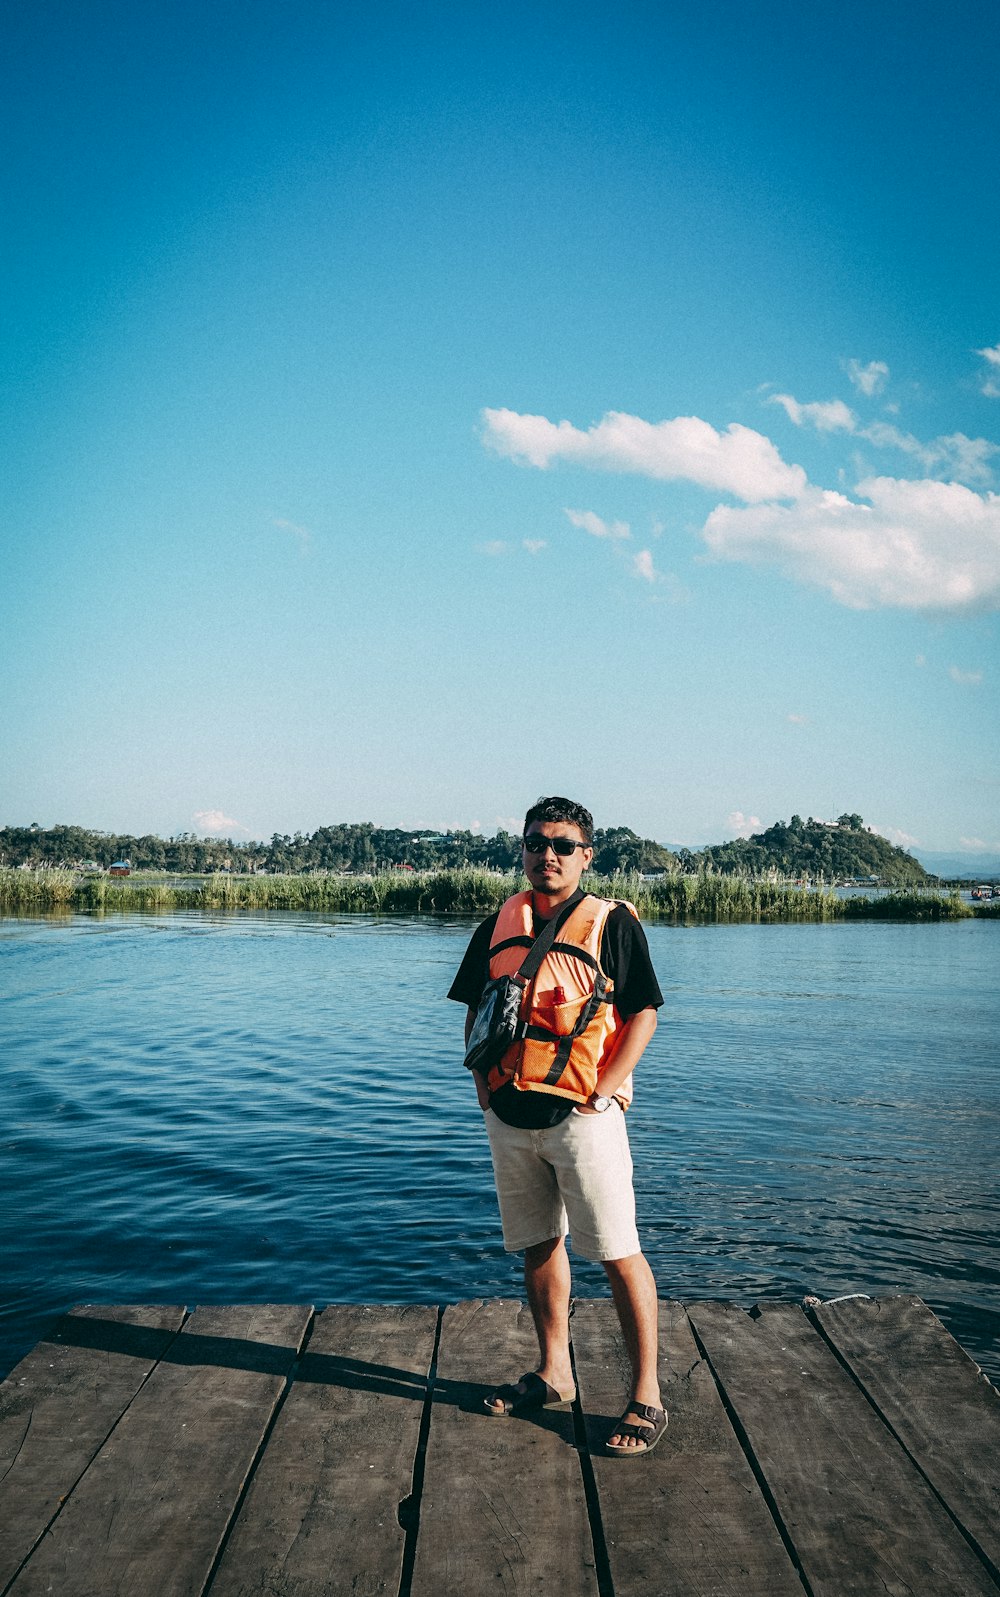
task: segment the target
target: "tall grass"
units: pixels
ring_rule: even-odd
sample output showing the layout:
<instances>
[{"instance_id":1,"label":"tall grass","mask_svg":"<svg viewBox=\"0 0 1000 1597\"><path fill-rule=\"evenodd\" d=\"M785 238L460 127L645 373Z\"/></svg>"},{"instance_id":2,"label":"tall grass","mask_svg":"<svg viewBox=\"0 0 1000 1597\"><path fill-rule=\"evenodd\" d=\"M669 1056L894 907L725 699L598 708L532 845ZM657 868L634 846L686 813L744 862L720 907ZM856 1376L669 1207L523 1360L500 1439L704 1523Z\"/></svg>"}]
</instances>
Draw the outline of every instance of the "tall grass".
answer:
<instances>
[{"instance_id":1,"label":"tall grass","mask_svg":"<svg viewBox=\"0 0 1000 1597\"><path fill-rule=\"evenodd\" d=\"M375 914L488 914L525 884L523 877L473 868L416 873L392 871L369 876L233 876L218 873L199 883L83 876L66 869L21 870L0 867L0 913L109 912L184 910L288 910ZM587 876L583 883L592 893L632 901L644 919L675 922L815 922L842 919L938 920L968 917L978 912L955 893L898 892L879 897L838 898L831 890L810 891L740 876L674 876L648 881L633 873L607 877Z\"/></svg>"}]
</instances>

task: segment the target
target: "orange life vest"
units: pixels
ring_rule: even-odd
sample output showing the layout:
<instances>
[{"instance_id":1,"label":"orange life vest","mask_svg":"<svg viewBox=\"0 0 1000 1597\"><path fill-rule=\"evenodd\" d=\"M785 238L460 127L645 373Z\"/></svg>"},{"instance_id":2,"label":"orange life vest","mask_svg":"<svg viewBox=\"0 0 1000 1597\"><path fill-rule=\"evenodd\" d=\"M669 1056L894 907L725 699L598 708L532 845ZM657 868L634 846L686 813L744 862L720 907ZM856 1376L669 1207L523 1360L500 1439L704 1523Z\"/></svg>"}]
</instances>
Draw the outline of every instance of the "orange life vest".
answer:
<instances>
[{"instance_id":1,"label":"orange life vest","mask_svg":"<svg viewBox=\"0 0 1000 1597\"><path fill-rule=\"evenodd\" d=\"M491 1092L510 1081L519 1089L548 1093L583 1103L593 1094L601 1070L624 1023L613 1003L614 984L600 963L601 942L608 917L620 902L586 895L572 908L522 1000L521 1017L526 1026L525 1036L511 1046L487 1076ZM528 891L511 896L501 907L490 943L490 977L516 974L533 942L532 892ZM615 1096L624 1109L632 1098L631 1076L617 1088ZM626 902L625 906L638 918L634 905Z\"/></svg>"}]
</instances>

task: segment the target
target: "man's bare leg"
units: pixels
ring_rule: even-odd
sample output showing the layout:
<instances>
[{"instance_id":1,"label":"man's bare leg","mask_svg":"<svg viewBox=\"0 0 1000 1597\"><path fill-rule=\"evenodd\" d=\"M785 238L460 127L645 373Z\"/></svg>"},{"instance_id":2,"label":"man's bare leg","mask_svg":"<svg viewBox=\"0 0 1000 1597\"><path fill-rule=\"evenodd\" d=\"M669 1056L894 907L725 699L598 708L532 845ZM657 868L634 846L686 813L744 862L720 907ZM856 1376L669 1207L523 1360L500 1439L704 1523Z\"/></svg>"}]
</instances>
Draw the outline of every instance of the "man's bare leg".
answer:
<instances>
[{"instance_id":1,"label":"man's bare leg","mask_svg":"<svg viewBox=\"0 0 1000 1597\"><path fill-rule=\"evenodd\" d=\"M657 1372L658 1348L657 1290L654 1278L642 1252L618 1260L604 1261L632 1370L633 1379L631 1399L658 1407L661 1403ZM613 1446L642 1447L639 1441L613 1432L608 1440ZM627 1416L630 1423L645 1423L638 1415L632 1413Z\"/></svg>"},{"instance_id":2,"label":"man's bare leg","mask_svg":"<svg viewBox=\"0 0 1000 1597\"><path fill-rule=\"evenodd\" d=\"M539 1343L538 1375L559 1392L571 1392L574 1382L569 1347L569 1310L571 1275L564 1239L560 1236L525 1249L524 1266L526 1291ZM500 1411L502 1403L494 1406Z\"/></svg>"}]
</instances>

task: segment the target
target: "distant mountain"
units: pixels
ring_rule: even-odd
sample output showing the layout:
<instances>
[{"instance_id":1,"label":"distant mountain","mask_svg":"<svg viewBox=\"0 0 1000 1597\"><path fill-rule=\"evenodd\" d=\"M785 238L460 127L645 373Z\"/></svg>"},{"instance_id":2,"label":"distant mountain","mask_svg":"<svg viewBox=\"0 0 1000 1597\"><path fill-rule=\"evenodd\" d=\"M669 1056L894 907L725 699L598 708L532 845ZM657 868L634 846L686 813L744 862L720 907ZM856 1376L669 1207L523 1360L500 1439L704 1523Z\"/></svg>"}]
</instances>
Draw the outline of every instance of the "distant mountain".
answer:
<instances>
[{"instance_id":1,"label":"distant mountain","mask_svg":"<svg viewBox=\"0 0 1000 1597\"><path fill-rule=\"evenodd\" d=\"M928 872L941 877L952 877L984 879L1000 878L1000 857L995 854L966 852L950 854L929 852L915 849L914 853Z\"/></svg>"}]
</instances>

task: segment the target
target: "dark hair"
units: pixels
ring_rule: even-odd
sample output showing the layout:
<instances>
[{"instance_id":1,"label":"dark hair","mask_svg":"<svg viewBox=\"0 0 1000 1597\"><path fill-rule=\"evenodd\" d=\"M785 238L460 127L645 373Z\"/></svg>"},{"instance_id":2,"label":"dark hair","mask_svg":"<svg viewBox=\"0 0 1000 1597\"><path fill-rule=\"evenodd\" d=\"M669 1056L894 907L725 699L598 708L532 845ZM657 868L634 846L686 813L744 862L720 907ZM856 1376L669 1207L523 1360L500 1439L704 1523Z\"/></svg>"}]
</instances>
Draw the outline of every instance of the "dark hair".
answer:
<instances>
[{"instance_id":1,"label":"dark hair","mask_svg":"<svg viewBox=\"0 0 1000 1597\"><path fill-rule=\"evenodd\" d=\"M527 833L529 825L533 822L553 822L564 821L576 825L583 835L588 846L592 846L594 829L592 813L581 805L564 797L540 797L526 813L523 831Z\"/></svg>"}]
</instances>

